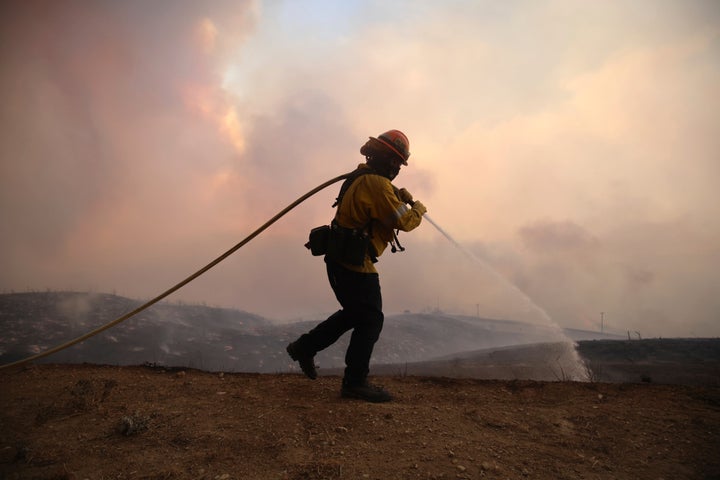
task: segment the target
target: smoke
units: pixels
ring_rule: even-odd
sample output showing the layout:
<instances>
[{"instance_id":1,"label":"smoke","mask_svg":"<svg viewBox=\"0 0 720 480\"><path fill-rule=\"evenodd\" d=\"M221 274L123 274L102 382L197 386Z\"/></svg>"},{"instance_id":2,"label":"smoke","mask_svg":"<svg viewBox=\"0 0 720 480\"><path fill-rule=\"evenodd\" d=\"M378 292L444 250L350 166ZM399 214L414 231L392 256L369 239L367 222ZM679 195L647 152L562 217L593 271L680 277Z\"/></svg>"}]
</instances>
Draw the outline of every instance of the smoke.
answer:
<instances>
[{"instance_id":1,"label":"smoke","mask_svg":"<svg viewBox=\"0 0 720 480\"><path fill-rule=\"evenodd\" d=\"M44 278L54 287L63 282L82 287L96 282L82 270L91 261L96 269L113 268L150 246L149 257L157 257L159 244L172 242L188 233L181 220L192 218L198 230L215 228L214 220L202 215L203 209L216 199L212 190L234 182L222 175L238 161L231 135L187 105L186 91L196 88L208 91L217 116L231 109L215 84L220 81L209 56L194 43L196 27L206 22L201 7L191 2L178 2L167 15L156 6L99 2L89 5L83 2L17 2L4 7L1 87L5 106L2 124L2 212L8 226L2 235L10 271L20 273L15 283L35 285ZM231 7L217 4L215 13L241 31L246 29L251 5L243 2Z\"/></svg>"},{"instance_id":2,"label":"smoke","mask_svg":"<svg viewBox=\"0 0 720 480\"><path fill-rule=\"evenodd\" d=\"M602 311L609 329L642 331L644 335L718 335L717 269L720 264L717 191L720 113L718 4L706 1L583 5L560 2L499 5L495 2L408 2L377 16L375 4L348 2L341 4L233 1L199 2L81 2L9 1L0 6L0 217L1 290L62 289L109 291L136 298L151 297L214 259L303 193L363 161L357 150L369 136L396 127L410 136L412 156L395 183L408 188L455 239L519 287L561 325L596 329ZM237 307L275 318L308 318L338 308L325 281L322 260L310 257L302 246L311 227L330 221L336 190L332 187L305 203L217 268L176 294L184 300ZM402 238L406 253L384 255L379 265L387 311L441 309L506 318L533 317L516 295L470 264L427 224Z\"/></svg>"}]
</instances>

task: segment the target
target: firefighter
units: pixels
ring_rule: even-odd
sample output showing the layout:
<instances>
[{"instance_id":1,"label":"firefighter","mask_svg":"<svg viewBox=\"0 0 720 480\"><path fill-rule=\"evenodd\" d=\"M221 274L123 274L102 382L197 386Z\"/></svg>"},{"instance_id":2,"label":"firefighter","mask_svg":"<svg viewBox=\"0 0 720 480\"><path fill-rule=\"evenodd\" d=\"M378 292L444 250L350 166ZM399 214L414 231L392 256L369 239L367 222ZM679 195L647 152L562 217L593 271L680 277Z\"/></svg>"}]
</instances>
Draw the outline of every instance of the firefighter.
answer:
<instances>
[{"instance_id":1,"label":"firefighter","mask_svg":"<svg viewBox=\"0 0 720 480\"><path fill-rule=\"evenodd\" d=\"M386 402L392 399L391 394L381 387L368 383L369 364L374 346L382 330L384 318L379 276L374 264L389 244L395 249L400 246L394 230L410 231L419 226L427 209L405 189L396 189L392 184L402 166L408 166L409 141L403 133L397 130L390 130L376 137L370 137L360 150L366 161L350 175L341 188L335 217L332 223L328 251L324 258L330 285L342 308L328 318L287 346L287 352L293 360L298 362L304 374L314 380L317 376L314 355L337 341L346 331L353 330L346 353L344 374L341 391L342 397L359 399L372 402Z\"/></svg>"}]
</instances>

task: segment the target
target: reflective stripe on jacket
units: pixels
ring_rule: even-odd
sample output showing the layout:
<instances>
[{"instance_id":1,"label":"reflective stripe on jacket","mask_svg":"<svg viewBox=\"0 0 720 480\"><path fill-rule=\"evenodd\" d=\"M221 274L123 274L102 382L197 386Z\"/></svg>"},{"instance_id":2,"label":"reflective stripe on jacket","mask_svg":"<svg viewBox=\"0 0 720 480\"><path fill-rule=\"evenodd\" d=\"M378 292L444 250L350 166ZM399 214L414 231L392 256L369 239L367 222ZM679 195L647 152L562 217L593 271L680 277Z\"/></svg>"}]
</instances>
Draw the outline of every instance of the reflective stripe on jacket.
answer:
<instances>
[{"instance_id":1,"label":"reflective stripe on jacket","mask_svg":"<svg viewBox=\"0 0 720 480\"><path fill-rule=\"evenodd\" d=\"M364 174L354 180L343 197L342 202L338 205L335 220L342 226L350 228L361 228L367 226L372 219L371 232L371 241L379 258L393 237L393 230L411 231L421 224L422 215L415 210L410 208L397 198L395 191L389 179L378 174ZM360 266L355 266L342 263L346 268L363 273L377 273L370 256L366 256L364 264ZM358 168L370 168L365 164L360 164Z\"/></svg>"}]
</instances>

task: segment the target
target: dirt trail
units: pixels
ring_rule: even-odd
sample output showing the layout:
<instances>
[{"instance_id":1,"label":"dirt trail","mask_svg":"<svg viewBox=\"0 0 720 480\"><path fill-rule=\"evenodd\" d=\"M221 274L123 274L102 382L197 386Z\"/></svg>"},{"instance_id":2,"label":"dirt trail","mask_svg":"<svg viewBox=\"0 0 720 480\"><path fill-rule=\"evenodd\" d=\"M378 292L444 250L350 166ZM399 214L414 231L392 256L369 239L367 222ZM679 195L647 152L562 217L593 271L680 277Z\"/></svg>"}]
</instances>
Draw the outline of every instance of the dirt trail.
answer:
<instances>
[{"instance_id":1,"label":"dirt trail","mask_svg":"<svg viewBox=\"0 0 720 480\"><path fill-rule=\"evenodd\" d=\"M340 399L338 377L322 377L314 382L298 375L221 374L195 371L169 371L140 367L66 366L42 365L0 374L0 478L9 479L366 479L720 479L720 389L649 384L597 384L560 382L482 381L411 377L381 377L374 379L395 394L396 402L378 405Z\"/></svg>"}]
</instances>

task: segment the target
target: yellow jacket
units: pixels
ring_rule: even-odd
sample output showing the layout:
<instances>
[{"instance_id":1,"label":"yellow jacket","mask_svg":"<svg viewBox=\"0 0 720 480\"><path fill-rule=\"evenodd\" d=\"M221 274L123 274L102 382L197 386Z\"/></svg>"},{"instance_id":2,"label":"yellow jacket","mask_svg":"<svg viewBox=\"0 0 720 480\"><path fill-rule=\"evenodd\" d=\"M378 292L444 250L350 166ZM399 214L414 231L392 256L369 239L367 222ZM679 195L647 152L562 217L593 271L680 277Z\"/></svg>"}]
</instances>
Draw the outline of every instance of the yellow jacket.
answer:
<instances>
[{"instance_id":1,"label":"yellow jacket","mask_svg":"<svg viewBox=\"0 0 720 480\"><path fill-rule=\"evenodd\" d=\"M378 174L365 174L356 178L345 193L337 209L335 219L341 226L349 228L363 228L372 220L371 233L371 242L379 257L393 238L393 230L410 231L420 225L422 217L421 213L414 209L410 208L397 198L394 188L389 179ZM351 270L366 273L378 273L370 257L366 255L363 266L359 266L342 263L343 266ZM367 164L359 164L358 169L370 169Z\"/></svg>"}]
</instances>

